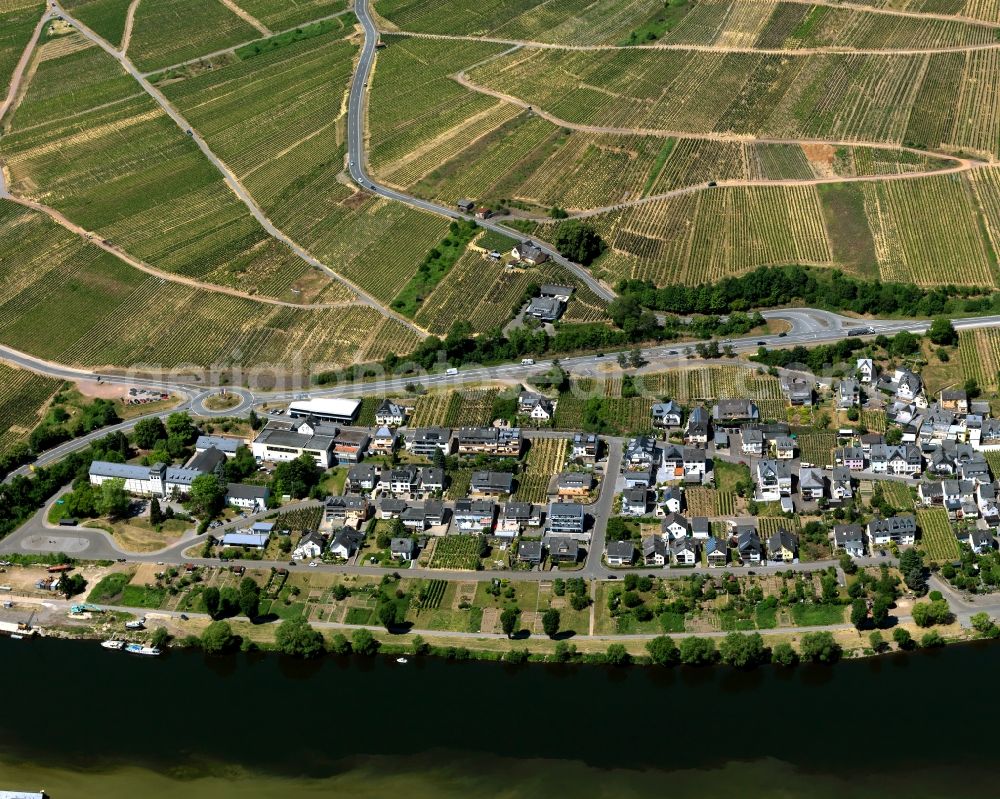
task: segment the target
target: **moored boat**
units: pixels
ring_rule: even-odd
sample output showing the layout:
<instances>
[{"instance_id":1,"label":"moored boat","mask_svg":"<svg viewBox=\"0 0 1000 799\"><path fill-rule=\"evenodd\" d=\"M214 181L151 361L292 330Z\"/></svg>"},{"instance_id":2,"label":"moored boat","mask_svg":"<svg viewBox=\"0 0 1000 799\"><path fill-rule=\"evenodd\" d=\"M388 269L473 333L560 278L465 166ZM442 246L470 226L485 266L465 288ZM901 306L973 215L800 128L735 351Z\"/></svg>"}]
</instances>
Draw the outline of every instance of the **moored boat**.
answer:
<instances>
[{"instance_id":1,"label":"moored boat","mask_svg":"<svg viewBox=\"0 0 1000 799\"><path fill-rule=\"evenodd\" d=\"M126 646L126 642L122 640L112 639L101 642L101 647L112 650L120 650Z\"/></svg>"},{"instance_id":2,"label":"moored boat","mask_svg":"<svg viewBox=\"0 0 1000 799\"><path fill-rule=\"evenodd\" d=\"M124 648L125 651L129 653L147 656L157 656L161 654L161 652L158 648L149 646L144 646L140 644L127 644Z\"/></svg>"}]
</instances>

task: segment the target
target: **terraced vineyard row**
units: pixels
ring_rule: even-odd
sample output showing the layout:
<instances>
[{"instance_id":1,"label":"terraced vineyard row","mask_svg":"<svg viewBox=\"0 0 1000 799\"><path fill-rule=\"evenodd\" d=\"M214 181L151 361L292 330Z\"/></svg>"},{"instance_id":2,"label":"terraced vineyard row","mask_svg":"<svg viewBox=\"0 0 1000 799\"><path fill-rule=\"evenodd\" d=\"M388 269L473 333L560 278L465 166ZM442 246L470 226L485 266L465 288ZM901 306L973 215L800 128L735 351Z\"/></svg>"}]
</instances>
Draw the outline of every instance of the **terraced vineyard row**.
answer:
<instances>
[{"instance_id":1,"label":"terraced vineyard row","mask_svg":"<svg viewBox=\"0 0 1000 799\"><path fill-rule=\"evenodd\" d=\"M119 46L123 37L125 28L128 8L132 0L67 0L63 4L68 11L88 27L117 47Z\"/></svg>"},{"instance_id":2,"label":"terraced vineyard row","mask_svg":"<svg viewBox=\"0 0 1000 799\"><path fill-rule=\"evenodd\" d=\"M902 483L894 481L882 481L880 484L882 488L884 498L888 502L895 508L906 511L912 510L914 505L914 499L909 487Z\"/></svg>"},{"instance_id":3,"label":"terraced vineyard row","mask_svg":"<svg viewBox=\"0 0 1000 799\"><path fill-rule=\"evenodd\" d=\"M832 432L821 431L797 432L797 441L800 461L804 464L808 463L817 468L824 468L834 466L832 452L836 445L836 434Z\"/></svg>"},{"instance_id":4,"label":"terraced vineyard row","mask_svg":"<svg viewBox=\"0 0 1000 799\"><path fill-rule=\"evenodd\" d=\"M735 513L735 503L736 495L730 491L721 491L713 488L701 487L685 489L686 508L685 515L689 518L698 516L717 517L723 516L730 517Z\"/></svg>"},{"instance_id":5,"label":"terraced vineyard row","mask_svg":"<svg viewBox=\"0 0 1000 799\"><path fill-rule=\"evenodd\" d=\"M916 510L917 523L921 533L921 544L930 559L937 562L954 561L960 556L957 539L953 530L946 511L942 508Z\"/></svg>"},{"instance_id":6,"label":"terraced vineyard row","mask_svg":"<svg viewBox=\"0 0 1000 799\"><path fill-rule=\"evenodd\" d=\"M291 2L287 0L239 0L239 6L273 31L286 30L306 22L318 19L344 11L348 6L347 0L295 0Z\"/></svg>"},{"instance_id":7,"label":"terraced vineyard row","mask_svg":"<svg viewBox=\"0 0 1000 799\"><path fill-rule=\"evenodd\" d=\"M985 329L963 330L959 332L959 352L963 374L966 379L973 379L984 388L996 387L1000 378L1000 331L990 328Z\"/></svg>"},{"instance_id":8,"label":"terraced vineyard row","mask_svg":"<svg viewBox=\"0 0 1000 799\"><path fill-rule=\"evenodd\" d=\"M682 369L659 373L636 375L635 381L645 391L657 396L669 397L683 404L696 400L746 397L757 400L770 399L779 399L783 397L778 379L765 374L757 374L753 369L732 365L690 369Z\"/></svg>"},{"instance_id":9,"label":"terraced vineyard row","mask_svg":"<svg viewBox=\"0 0 1000 799\"><path fill-rule=\"evenodd\" d=\"M11 75L28 42L39 19L44 11L45 3L41 0L9 0L0 5L0 96L5 96Z\"/></svg>"}]
</instances>

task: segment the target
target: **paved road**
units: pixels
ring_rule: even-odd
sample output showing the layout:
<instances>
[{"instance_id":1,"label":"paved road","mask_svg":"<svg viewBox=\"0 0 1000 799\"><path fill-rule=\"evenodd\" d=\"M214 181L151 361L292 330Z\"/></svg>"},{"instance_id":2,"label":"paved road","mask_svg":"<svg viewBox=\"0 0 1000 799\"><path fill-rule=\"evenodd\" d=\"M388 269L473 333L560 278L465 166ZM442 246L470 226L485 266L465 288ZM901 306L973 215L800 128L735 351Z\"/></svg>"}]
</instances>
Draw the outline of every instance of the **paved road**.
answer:
<instances>
[{"instance_id":1,"label":"paved road","mask_svg":"<svg viewBox=\"0 0 1000 799\"><path fill-rule=\"evenodd\" d=\"M598 577L605 571L602 562L605 547L607 524L612 515L615 491L623 457L624 440L619 438L604 438L605 443L608 447L608 456L603 481L598 500L586 509L593 518L593 526L590 543L587 547L587 561L580 575L586 578Z\"/></svg>"}]
</instances>

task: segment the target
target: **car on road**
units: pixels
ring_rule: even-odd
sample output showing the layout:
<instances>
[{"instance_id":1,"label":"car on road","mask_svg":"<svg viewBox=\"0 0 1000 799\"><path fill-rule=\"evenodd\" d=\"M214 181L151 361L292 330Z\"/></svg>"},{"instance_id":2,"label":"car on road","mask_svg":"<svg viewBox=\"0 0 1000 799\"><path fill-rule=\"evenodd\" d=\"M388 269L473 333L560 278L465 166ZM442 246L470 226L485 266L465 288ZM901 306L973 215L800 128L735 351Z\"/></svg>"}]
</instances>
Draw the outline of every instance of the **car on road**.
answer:
<instances>
[{"instance_id":1,"label":"car on road","mask_svg":"<svg viewBox=\"0 0 1000 799\"><path fill-rule=\"evenodd\" d=\"M189 618L186 614L182 613L181 613L179 617L181 620L185 621L189 620Z\"/></svg>"},{"instance_id":2,"label":"car on road","mask_svg":"<svg viewBox=\"0 0 1000 799\"><path fill-rule=\"evenodd\" d=\"M294 560L290 560L288 564L288 565L292 566L296 566L297 564L298 563Z\"/></svg>"},{"instance_id":3,"label":"car on road","mask_svg":"<svg viewBox=\"0 0 1000 799\"><path fill-rule=\"evenodd\" d=\"M779 338L782 338L787 336L787 332L781 331L778 335Z\"/></svg>"},{"instance_id":4,"label":"car on road","mask_svg":"<svg viewBox=\"0 0 1000 799\"><path fill-rule=\"evenodd\" d=\"M762 340L760 341L758 341L757 344L761 346L765 346L766 344L766 342Z\"/></svg>"},{"instance_id":5,"label":"car on road","mask_svg":"<svg viewBox=\"0 0 1000 799\"><path fill-rule=\"evenodd\" d=\"M615 575L607 575L607 579L610 580L617 580L619 576Z\"/></svg>"},{"instance_id":6,"label":"car on road","mask_svg":"<svg viewBox=\"0 0 1000 799\"><path fill-rule=\"evenodd\" d=\"M310 568L314 568L318 566L319 565L318 562L312 561L309 565Z\"/></svg>"},{"instance_id":7,"label":"car on road","mask_svg":"<svg viewBox=\"0 0 1000 799\"><path fill-rule=\"evenodd\" d=\"M675 350L670 350L666 353L669 355L676 355L679 353Z\"/></svg>"}]
</instances>

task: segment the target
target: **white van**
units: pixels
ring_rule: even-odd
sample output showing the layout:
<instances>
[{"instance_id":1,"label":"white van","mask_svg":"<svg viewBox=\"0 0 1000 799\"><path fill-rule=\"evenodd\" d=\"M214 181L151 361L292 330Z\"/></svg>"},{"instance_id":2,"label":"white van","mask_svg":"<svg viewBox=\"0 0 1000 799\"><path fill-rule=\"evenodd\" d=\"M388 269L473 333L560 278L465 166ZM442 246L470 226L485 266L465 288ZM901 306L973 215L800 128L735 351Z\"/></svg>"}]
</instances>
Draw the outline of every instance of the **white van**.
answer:
<instances>
[{"instance_id":1,"label":"white van","mask_svg":"<svg viewBox=\"0 0 1000 799\"><path fill-rule=\"evenodd\" d=\"M523 358L520 365L525 366L534 365L535 363L534 359L530 358Z\"/></svg>"},{"instance_id":2,"label":"white van","mask_svg":"<svg viewBox=\"0 0 1000 799\"><path fill-rule=\"evenodd\" d=\"M448 368L446 371L446 375L452 376L457 375L458 375L459 371L458 368L457 368L451 367L453 368Z\"/></svg>"}]
</instances>

